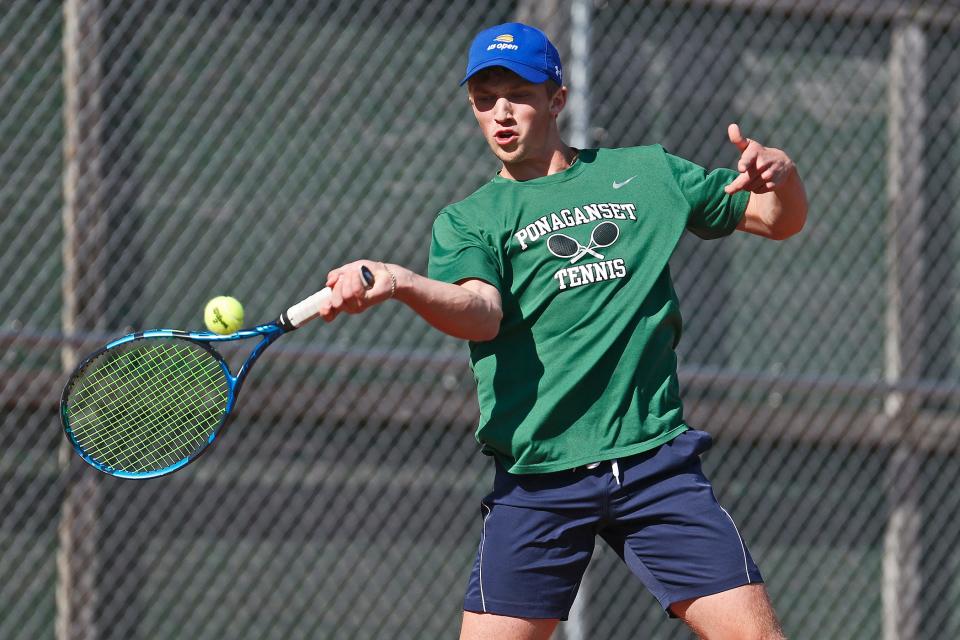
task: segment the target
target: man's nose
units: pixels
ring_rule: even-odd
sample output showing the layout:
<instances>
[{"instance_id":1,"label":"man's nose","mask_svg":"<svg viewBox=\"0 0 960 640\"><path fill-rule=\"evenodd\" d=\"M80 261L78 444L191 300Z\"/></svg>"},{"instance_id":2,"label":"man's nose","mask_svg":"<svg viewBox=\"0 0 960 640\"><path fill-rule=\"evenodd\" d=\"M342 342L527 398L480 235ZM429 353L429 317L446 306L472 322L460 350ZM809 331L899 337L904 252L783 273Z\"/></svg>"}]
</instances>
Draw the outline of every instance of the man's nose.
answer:
<instances>
[{"instance_id":1,"label":"man's nose","mask_svg":"<svg viewBox=\"0 0 960 640\"><path fill-rule=\"evenodd\" d=\"M493 113L495 120L500 121L508 120L512 118L512 104L505 98L500 98L495 102Z\"/></svg>"}]
</instances>

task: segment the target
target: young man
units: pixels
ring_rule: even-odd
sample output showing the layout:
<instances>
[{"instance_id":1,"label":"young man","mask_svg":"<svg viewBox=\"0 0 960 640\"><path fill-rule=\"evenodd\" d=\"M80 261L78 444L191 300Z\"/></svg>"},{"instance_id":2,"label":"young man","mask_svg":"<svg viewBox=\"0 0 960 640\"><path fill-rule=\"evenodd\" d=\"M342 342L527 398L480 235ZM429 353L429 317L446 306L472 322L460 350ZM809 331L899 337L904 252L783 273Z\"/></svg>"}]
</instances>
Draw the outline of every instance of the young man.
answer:
<instances>
[{"instance_id":1,"label":"young man","mask_svg":"<svg viewBox=\"0 0 960 640\"><path fill-rule=\"evenodd\" d=\"M569 611L598 534L613 548L672 616L681 617L701 638L740 640L783 637L757 570L730 515L717 503L698 456L710 446L709 435L689 429L683 420L674 349L681 335L681 318L667 263L685 229L709 239L739 230L779 240L800 231L806 219L807 199L795 166L785 153L744 138L735 124L728 127L729 140L741 154L737 169L708 172L657 147L575 150L561 140L556 120L567 100L558 53L541 31L513 22L482 31L471 46L465 80L475 119L502 168L494 178L467 198L444 209L434 223L428 278L397 265L361 260L330 271L327 282L334 293L321 311L328 322L341 312L357 313L395 296L444 333L469 340L480 405L479 441L497 465L494 489L481 504L480 544L465 600L461 639L546 640ZM367 291L359 275L360 264L372 268L377 282Z\"/></svg>"}]
</instances>

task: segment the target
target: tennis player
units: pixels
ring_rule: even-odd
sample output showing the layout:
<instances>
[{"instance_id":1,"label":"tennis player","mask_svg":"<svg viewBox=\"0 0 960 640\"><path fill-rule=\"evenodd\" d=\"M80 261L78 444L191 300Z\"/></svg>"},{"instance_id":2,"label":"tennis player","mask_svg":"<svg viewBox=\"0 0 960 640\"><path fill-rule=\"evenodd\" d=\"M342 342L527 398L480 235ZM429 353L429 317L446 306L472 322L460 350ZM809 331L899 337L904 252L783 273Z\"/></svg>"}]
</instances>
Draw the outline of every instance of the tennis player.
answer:
<instances>
[{"instance_id":1,"label":"tennis player","mask_svg":"<svg viewBox=\"0 0 960 640\"><path fill-rule=\"evenodd\" d=\"M770 239L785 239L803 228L807 210L805 191L793 162L784 152L744 137L735 123L726 133L739 154L737 169L708 171L657 146L611 149L574 149L562 141L556 121L567 99L558 52L540 30L512 22L482 31L471 44L464 83L480 129L502 168L471 196L442 210L434 222L427 278L398 265L361 260L330 271L327 282L334 292L321 314L329 322L341 312L356 313L395 297L439 330L468 341L481 412L476 437L496 467L493 489L480 505L479 547L465 597L461 639L545 640L568 614L599 535L672 615L683 619L701 638L749 640L783 637L758 570L733 519L717 501L700 464L700 455L710 447L711 437L684 422L674 350L681 335L681 316L667 263L684 231L709 240L740 230ZM376 284L368 291L359 278L359 263L375 271Z\"/></svg>"}]
</instances>

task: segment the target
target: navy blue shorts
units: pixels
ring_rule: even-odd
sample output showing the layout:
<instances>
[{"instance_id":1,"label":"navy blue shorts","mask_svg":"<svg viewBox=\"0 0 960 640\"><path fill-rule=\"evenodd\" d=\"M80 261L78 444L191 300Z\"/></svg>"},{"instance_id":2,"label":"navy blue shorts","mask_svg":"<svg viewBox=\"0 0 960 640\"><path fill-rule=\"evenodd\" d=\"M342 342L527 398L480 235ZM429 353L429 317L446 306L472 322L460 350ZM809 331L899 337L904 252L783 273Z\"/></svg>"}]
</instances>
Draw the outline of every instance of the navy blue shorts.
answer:
<instances>
[{"instance_id":1,"label":"navy blue shorts","mask_svg":"<svg viewBox=\"0 0 960 640\"><path fill-rule=\"evenodd\" d=\"M593 550L597 534L604 539L668 612L672 603L763 581L758 569L750 555L732 518L716 500L709 480L703 475L699 456L713 444L707 432L690 430L652 451L617 460L561 472L531 475L509 474L498 463L493 490L481 503L482 529L481 540L464 601L464 610L527 618L567 618Z\"/></svg>"}]
</instances>

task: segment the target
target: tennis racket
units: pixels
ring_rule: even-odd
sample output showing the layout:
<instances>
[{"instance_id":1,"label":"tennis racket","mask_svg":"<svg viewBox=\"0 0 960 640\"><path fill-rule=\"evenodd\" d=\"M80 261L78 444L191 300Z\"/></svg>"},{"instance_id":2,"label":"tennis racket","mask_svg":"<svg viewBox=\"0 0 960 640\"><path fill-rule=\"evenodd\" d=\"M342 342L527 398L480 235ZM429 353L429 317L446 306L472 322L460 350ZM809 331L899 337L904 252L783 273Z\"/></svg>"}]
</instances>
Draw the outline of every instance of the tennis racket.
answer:
<instances>
[{"instance_id":1,"label":"tennis racket","mask_svg":"<svg viewBox=\"0 0 960 640\"><path fill-rule=\"evenodd\" d=\"M239 392L252 366L268 346L283 335L318 317L320 304L332 293L328 287L290 307L275 321L225 335L165 329L136 332L114 340L88 356L73 371L61 394L60 415L65 435L81 458L100 471L121 478L147 478L165 475L181 469L208 450L222 432L236 403ZM213 344L259 338L236 376ZM368 289L374 282L373 274L364 265L360 273Z\"/></svg>"},{"instance_id":2,"label":"tennis racket","mask_svg":"<svg viewBox=\"0 0 960 640\"><path fill-rule=\"evenodd\" d=\"M565 259L570 257L584 255L580 252L589 252L600 260L604 257L591 249L586 249L575 239L562 233L555 233L547 239L547 248L553 255L559 258Z\"/></svg>"},{"instance_id":3,"label":"tennis racket","mask_svg":"<svg viewBox=\"0 0 960 640\"><path fill-rule=\"evenodd\" d=\"M609 247L619 238L619 228L614 222L605 221L600 223L592 230L590 240L586 246L581 245L578 241L561 233L554 233L547 241L548 250L555 256L561 258L570 258L570 264L576 263L588 253L599 259L604 259L603 255L598 253L593 249Z\"/></svg>"}]
</instances>

